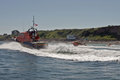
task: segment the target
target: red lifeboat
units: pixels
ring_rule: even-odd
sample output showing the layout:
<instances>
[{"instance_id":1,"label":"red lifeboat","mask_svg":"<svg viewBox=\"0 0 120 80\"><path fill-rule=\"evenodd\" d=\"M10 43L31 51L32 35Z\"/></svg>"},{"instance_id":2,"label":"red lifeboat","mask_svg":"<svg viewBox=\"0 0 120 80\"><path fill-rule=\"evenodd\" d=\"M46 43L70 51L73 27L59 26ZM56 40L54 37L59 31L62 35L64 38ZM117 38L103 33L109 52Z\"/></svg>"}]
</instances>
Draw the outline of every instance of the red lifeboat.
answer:
<instances>
[{"instance_id":1,"label":"red lifeboat","mask_svg":"<svg viewBox=\"0 0 120 80\"><path fill-rule=\"evenodd\" d=\"M37 30L33 29L35 28L30 28L27 32L23 32L19 34L16 38L17 41L20 42L32 42L40 40L39 39L39 37L37 33Z\"/></svg>"},{"instance_id":2,"label":"red lifeboat","mask_svg":"<svg viewBox=\"0 0 120 80\"><path fill-rule=\"evenodd\" d=\"M75 46L81 45L85 45L86 44L79 41L75 41L71 43Z\"/></svg>"},{"instance_id":3,"label":"red lifeboat","mask_svg":"<svg viewBox=\"0 0 120 80\"><path fill-rule=\"evenodd\" d=\"M38 26L34 23L34 15L33 17L33 26L29 29L28 30L28 31L20 33L19 34L16 38L15 36L15 40L19 42L24 46L30 48L40 49L41 48L46 48L47 44L48 46L47 42L43 41L39 41L39 38L41 37L38 36L37 29L34 28L34 26Z\"/></svg>"}]
</instances>

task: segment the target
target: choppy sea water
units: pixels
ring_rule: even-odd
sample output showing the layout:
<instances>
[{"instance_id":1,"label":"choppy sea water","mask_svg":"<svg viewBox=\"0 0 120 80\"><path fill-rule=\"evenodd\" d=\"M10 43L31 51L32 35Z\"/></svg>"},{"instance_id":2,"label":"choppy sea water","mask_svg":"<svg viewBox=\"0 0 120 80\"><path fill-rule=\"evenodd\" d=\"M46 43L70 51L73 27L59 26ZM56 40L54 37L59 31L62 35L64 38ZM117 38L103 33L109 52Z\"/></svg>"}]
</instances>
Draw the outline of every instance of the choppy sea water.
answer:
<instances>
[{"instance_id":1,"label":"choppy sea water","mask_svg":"<svg viewBox=\"0 0 120 80\"><path fill-rule=\"evenodd\" d=\"M97 45L77 46L73 46L72 44L68 43L50 43L47 49L42 49L38 50L34 49L30 49L22 46L18 43L16 42L0 42L0 80L120 80L120 45L114 45L110 46L102 45Z\"/></svg>"}]
</instances>

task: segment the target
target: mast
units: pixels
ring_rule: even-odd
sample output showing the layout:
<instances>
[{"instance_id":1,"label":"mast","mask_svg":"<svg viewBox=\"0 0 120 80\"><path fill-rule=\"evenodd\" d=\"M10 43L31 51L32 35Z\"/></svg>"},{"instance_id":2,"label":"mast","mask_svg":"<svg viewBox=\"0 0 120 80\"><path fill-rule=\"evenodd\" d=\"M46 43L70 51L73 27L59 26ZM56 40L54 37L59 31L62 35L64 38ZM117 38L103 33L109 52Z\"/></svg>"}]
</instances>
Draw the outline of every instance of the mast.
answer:
<instances>
[{"instance_id":1,"label":"mast","mask_svg":"<svg viewBox=\"0 0 120 80\"><path fill-rule=\"evenodd\" d=\"M35 24L34 19L34 15L33 17L33 29Z\"/></svg>"}]
</instances>

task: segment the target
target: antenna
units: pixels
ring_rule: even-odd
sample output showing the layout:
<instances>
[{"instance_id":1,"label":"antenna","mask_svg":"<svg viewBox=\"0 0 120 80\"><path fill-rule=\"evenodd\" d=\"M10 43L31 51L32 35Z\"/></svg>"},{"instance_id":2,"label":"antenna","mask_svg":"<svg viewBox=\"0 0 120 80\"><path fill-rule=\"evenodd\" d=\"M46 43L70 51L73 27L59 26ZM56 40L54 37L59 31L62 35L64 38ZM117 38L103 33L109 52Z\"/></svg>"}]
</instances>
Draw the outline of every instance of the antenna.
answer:
<instances>
[{"instance_id":1,"label":"antenna","mask_svg":"<svg viewBox=\"0 0 120 80\"><path fill-rule=\"evenodd\" d=\"M35 24L34 19L34 15L33 17L33 28Z\"/></svg>"}]
</instances>

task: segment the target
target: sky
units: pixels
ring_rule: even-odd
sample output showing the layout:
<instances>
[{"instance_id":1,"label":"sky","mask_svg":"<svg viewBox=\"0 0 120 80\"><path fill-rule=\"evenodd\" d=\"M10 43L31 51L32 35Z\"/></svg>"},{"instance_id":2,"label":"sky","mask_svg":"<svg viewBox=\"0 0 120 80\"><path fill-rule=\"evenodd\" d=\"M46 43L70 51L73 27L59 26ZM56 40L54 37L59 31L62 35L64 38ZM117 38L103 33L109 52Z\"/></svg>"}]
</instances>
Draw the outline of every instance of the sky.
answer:
<instances>
[{"instance_id":1,"label":"sky","mask_svg":"<svg viewBox=\"0 0 120 80\"><path fill-rule=\"evenodd\" d=\"M120 4L119 6L120 0L0 0L0 34L2 34L6 33L11 34L11 31L14 30L18 30L22 32L25 31L32 26L32 17L35 16L35 23L38 24L38 27L35 27L39 30L45 30L64 29L76 29L93 28L100 27L110 25L120 25Z\"/></svg>"}]
</instances>

